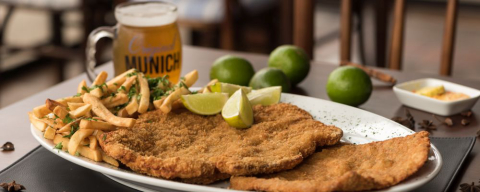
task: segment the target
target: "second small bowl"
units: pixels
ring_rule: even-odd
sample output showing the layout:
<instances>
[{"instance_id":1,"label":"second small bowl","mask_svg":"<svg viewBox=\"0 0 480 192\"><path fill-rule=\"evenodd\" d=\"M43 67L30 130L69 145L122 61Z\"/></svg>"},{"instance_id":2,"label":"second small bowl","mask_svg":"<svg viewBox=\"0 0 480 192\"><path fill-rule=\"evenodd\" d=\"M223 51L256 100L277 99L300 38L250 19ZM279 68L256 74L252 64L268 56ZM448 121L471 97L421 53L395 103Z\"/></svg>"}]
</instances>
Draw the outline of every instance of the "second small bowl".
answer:
<instances>
[{"instance_id":1,"label":"second small bowl","mask_svg":"<svg viewBox=\"0 0 480 192\"><path fill-rule=\"evenodd\" d=\"M457 84L442 80L430 78L426 78L405 82L394 86L393 89L397 97L400 101L404 105L422 110L433 113L438 115L447 116L457 114L470 109L474 106L480 96L480 91L472 88ZM443 85L446 91L456 92L466 94L471 98L451 101L446 101L440 100L425 96L414 93L415 90L418 90L424 87L438 86Z\"/></svg>"}]
</instances>

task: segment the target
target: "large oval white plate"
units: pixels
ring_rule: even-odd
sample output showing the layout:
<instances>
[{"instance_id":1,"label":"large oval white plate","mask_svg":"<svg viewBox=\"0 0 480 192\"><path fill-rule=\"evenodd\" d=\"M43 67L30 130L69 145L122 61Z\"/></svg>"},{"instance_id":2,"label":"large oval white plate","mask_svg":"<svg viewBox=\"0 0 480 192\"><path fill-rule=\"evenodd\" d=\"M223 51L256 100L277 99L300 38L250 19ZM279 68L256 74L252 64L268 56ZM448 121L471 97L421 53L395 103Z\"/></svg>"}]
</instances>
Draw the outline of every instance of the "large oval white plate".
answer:
<instances>
[{"instance_id":1,"label":"large oval white plate","mask_svg":"<svg viewBox=\"0 0 480 192\"><path fill-rule=\"evenodd\" d=\"M340 128L345 132L342 141L359 144L384 140L396 137L405 136L414 133L413 131L384 117L356 108L340 104L325 100L309 97L290 94L282 94L281 102L294 104L311 113L314 118L326 124L331 124ZM41 145L55 154L67 160L79 165L102 173L108 175L115 180L121 183L134 188L143 187L143 190L150 189L154 190L159 190L164 188L169 189L187 191L196 191L198 192L205 191L213 192L236 191L227 189L229 185L228 181L219 182L209 185L195 185L166 180L147 176L132 172L132 171L114 167L102 162L95 162L82 157L73 156L65 152L54 149L54 145L52 141L43 138L43 133L31 126L32 135L39 141ZM434 178L440 170L442 163L441 155L434 145L431 145L431 149L429 155L428 160L422 168L415 174L406 180L397 185L382 191L408 191L416 188L424 184Z\"/></svg>"}]
</instances>

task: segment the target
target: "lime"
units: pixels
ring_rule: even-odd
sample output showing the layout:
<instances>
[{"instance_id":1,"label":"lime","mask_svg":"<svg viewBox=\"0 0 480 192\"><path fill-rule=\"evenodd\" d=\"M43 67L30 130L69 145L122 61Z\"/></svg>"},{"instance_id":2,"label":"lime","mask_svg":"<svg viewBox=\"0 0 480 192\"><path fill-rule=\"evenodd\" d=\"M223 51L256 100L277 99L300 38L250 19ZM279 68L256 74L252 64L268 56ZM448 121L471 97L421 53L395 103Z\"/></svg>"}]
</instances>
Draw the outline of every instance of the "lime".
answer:
<instances>
[{"instance_id":1,"label":"lime","mask_svg":"<svg viewBox=\"0 0 480 192\"><path fill-rule=\"evenodd\" d=\"M222 109L227 101L228 99L228 94L224 93L206 93L204 94L197 94L183 95L181 96L181 100L185 107L192 112L197 114L204 115L211 115L216 114L222 111Z\"/></svg>"},{"instance_id":2,"label":"lime","mask_svg":"<svg viewBox=\"0 0 480 192\"><path fill-rule=\"evenodd\" d=\"M277 47L270 55L268 62L269 67L281 69L286 75L294 86L299 83L308 75L310 68L310 64L308 55L306 54L304 50L298 47L291 45L282 45L284 46Z\"/></svg>"},{"instance_id":3,"label":"lime","mask_svg":"<svg viewBox=\"0 0 480 192\"><path fill-rule=\"evenodd\" d=\"M252 125L254 120L253 115L253 110L251 105L245 93L242 89L237 90L227 101L224 106L222 110L222 116L224 119L230 126L238 128L247 128Z\"/></svg>"},{"instance_id":4,"label":"lime","mask_svg":"<svg viewBox=\"0 0 480 192\"><path fill-rule=\"evenodd\" d=\"M252 88L248 87L231 84L218 82L211 86L210 85L210 90L213 92L217 92L226 93L230 96L234 93L239 89L243 89L243 91L247 94L251 92Z\"/></svg>"},{"instance_id":5,"label":"lime","mask_svg":"<svg viewBox=\"0 0 480 192\"><path fill-rule=\"evenodd\" d=\"M333 101L353 106L357 106L362 104L368 100L372 92L372 83L370 77L361 69L355 67L349 66L343 66L345 67L340 67L331 72L328 78L326 88L329 98Z\"/></svg>"},{"instance_id":6,"label":"lime","mask_svg":"<svg viewBox=\"0 0 480 192\"><path fill-rule=\"evenodd\" d=\"M210 79L217 79L221 82L245 86L248 86L248 84L255 72L251 64L246 60L242 58L234 56L229 55L225 55L225 56L218 58L213 64L210 71Z\"/></svg>"},{"instance_id":7,"label":"lime","mask_svg":"<svg viewBox=\"0 0 480 192\"><path fill-rule=\"evenodd\" d=\"M258 89L275 86L281 86L283 92L289 92L291 87L291 86L290 82L288 78L282 70L274 68L264 68L256 73L252 78L249 85L251 87L254 89Z\"/></svg>"},{"instance_id":8,"label":"lime","mask_svg":"<svg viewBox=\"0 0 480 192\"><path fill-rule=\"evenodd\" d=\"M256 105L260 104L265 106L268 105L279 103L282 89L281 90L281 86L273 86L275 87L270 87L257 90L254 91L247 94L247 96L251 104L252 105Z\"/></svg>"}]
</instances>

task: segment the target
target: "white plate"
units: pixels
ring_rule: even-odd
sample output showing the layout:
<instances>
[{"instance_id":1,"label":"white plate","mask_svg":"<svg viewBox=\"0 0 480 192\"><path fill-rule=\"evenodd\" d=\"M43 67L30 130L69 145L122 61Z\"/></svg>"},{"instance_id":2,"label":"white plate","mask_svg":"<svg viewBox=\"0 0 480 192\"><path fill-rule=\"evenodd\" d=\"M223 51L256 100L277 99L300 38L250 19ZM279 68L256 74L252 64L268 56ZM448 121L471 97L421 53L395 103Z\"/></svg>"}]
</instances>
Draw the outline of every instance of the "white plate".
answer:
<instances>
[{"instance_id":1,"label":"white plate","mask_svg":"<svg viewBox=\"0 0 480 192\"><path fill-rule=\"evenodd\" d=\"M440 115L447 116L457 114L470 109L474 106L480 96L480 91L472 88L442 80L430 78L426 78L405 82L394 86L393 89L397 97L402 104L432 113ZM449 91L461 93L468 95L470 98L460 100L448 101L444 101L413 93L413 91L426 87L438 86L443 85L446 91Z\"/></svg>"},{"instance_id":2,"label":"white plate","mask_svg":"<svg viewBox=\"0 0 480 192\"><path fill-rule=\"evenodd\" d=\"M320 99L290 94L282 94L281 102L294 104L304 109L312 114L314 118L321 121L326 124L332 124L340 128L344 131L343 141L360 144L375 141L379 141L401 136L405 136L414 133L414 132L407 128L390 120L375 114L356 108ZM196 185L183 183L161 179L138 174L128 170L117 168L101 162L95 162L82 157L73 156L65 152L54 149L54 145L52 141L43 138L43 134L31 125L31 131L34 137L39 141L41 145L55 154L67 160L84 167L97 171L115 178L114 180L131 187L145 191L145 189L160 190L163 188L187 191L208 191L212 192L231 191L235 191L227 189L229 185L228 181L219 182L209 185ZM442 158L435 146L431 145L431 149L429 155L428 160L425 164L417 173L401 183L383 191L407 191L418 187L429 181L437 175L442 165Z\"/></svg>"}]
</instances>

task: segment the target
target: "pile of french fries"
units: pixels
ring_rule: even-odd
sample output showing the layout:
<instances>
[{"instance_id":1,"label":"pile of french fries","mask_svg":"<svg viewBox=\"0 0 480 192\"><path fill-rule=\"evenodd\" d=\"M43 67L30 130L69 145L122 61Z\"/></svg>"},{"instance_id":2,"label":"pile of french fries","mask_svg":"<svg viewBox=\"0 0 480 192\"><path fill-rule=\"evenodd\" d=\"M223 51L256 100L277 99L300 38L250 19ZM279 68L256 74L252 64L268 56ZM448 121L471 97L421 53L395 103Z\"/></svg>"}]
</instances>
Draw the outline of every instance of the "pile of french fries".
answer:
<instances>
[{"instance_id":1,"label":"pile of french fries","mask_svg":"<svg viewBox=\"0 0 480 192\"><path fill-rule=\"evenodd\" d=\"M191 94L188 88L194 84L198 78L198 72L195 70L187 74L175 85L169 82L165 77L161 78L151 78L145 77L143 73L131 69L116 77L106 82L108 74L105 71L100 73L89 88L84 79L78 86L76 95L56 100L47 99L45 104L34 108L28 115L33 126L44 133L44 138L52 140L58 150L68 151L71 155L80 155L95 161L102 161L118 167L119 163L114 159L104 153L98 145L97 135L101 135L104 132L116 130L119 126L129 128L133 126L139 114L152 110L158 109L165 113L169 113L173 109L178 108L183 106L180 100L181 95ZM200 90L199 92L208 92L208 87ZM212 81L209 85L215 82L217 81Z\"/></svg>"}]
</instances>

